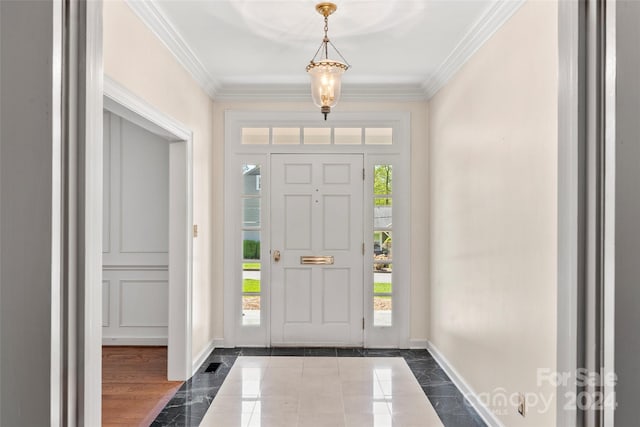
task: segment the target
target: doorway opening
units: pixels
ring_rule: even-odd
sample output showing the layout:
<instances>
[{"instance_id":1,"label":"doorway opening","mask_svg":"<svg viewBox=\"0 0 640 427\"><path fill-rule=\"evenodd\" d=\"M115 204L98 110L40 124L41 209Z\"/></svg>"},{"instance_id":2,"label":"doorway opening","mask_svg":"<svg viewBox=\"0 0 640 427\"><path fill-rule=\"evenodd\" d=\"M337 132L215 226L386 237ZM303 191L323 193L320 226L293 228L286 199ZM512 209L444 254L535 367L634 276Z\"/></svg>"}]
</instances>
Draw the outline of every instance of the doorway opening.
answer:
<instances>
[{"instance_id":1,"label":"doorway opening","mask_svg":"<svg viewBox=\"0 0 640 427\"><path fill-rule=\"evenodd\" d=\"M117 249L120 255L132 255L135 262L130 259L112 267L120 273L124 271L132 277L117 277L108 286L110 292L117 293L120 306L117 311L104 306L111 300L103 299L103 311L114 313L116 318L108 319L108 323L124 329L129 328L128 333L119 337L122 344L136 343L167 346L167 379L184 381L193 374L191 351L191 275L192 253L192 136L190 131L183 125L168 117L112 80L105 78L104 87L104 108L107 113L126 120L133 132L149 135L149 147L153 149L139 154L132 150L131 155L154 155L164 162L167 171L165 194L155 201L166 206L166 212L148 212L144 209L136 212L147 216L133 224L124 224L135 216L130 211L124 212L122 200L128 200L123 181L119 183L118 209L116 221L119 225ZM128 169L132 182L140 183L148 182L154 173L162 175L160 169L144 172L133 161ZM136 238L154 234L152 225L163 223L169 225L164 236L154 236L153 248L146 243L142 247ZM142 305L152 314L144 319L138 318ZM115 159L122 164L128 161L121 151ZM155 336L145 336L145 327L155 329ZM129 196L131 207L137 203L134 194ZM104 230L109 226L109 220L105 217ZM143 334L137 337L135 331ZM163 255L162 247L167 248ZM145 209L155 204L150 203ZM122 127L118 131L122 135Z\"/></svg>"}]
</instances>

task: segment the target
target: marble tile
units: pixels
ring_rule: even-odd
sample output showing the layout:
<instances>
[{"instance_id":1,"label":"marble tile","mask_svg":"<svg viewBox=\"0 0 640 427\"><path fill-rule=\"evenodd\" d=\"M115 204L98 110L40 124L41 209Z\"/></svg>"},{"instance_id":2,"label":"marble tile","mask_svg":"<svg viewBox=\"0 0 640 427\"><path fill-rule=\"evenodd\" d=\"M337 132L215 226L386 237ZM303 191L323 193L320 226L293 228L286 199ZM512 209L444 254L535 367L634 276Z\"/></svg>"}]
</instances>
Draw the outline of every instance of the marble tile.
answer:
<instances>
[{"instance_id":1,"label":"marble tile","mask_svg":"<svg viewBox=\"0 0 640 427\"><path fill-rule=\"evenodd\" d=\"M271 362L271 356L255 356L253 357L249 357L240 359L235 361L234 366L249 367L264 367L268 366Z\"/></svg>"},{"instance_id":2,"label":"marble tile","mask_svg":"<svg viewBox=\"0 0 640 427\"><path fill-rule=\"evenodd\" d=\"M390 414L357 413L346 413L345 416L345 427L361 427L365 426L378 427L393 427L393 422L392 418Z\"/></svg>"},{"instance_id":3,"label":"marble tile","mask_svg":"<svg viewBox=\"0 0 640 427\"><path fill-rule=\"evenodd\" d=\"M244 352L251 349L247 348L216 348L214 351L216 355L230 355L237 356Z\"/></svg>"},{"instance_id":4,"label":"marble tile","mask_svg":"<svg viewBox=\"0 0 640 427\"><path fill-rule=\"evenodd\" d=\"M337 370L339 366L337 357L326 357L308 356L303 357L303 369L307 370L311 368L315 369L322 368L332 368Z\"/></svg>"},{"instance_id":5,"label":"marble tile","mask_svg":"<svg viewBox=\"0 0 640 427\"><path fill-rule=\"evenodd\" d=\"M250 347L246 348L241 348L241 354L237 354L239 355L248 356L271 356L272 349L270 348L259 347L253 348L254 347Z\"/></svg>"},{"instance_id":6,"label":"marble tile","mask_svg":"<svg viewBox=\"0 0 640 427\"><path fill-rule=\"evenodd\" d=\"M402 357L401 350L395 349L364 349L363 354L367 357Z\"/></svg>"},{"instance_id":7,"label":"marble tile","mask_svg":"<svg viewBox=\"0 0 640 427\"><path fill-rule=\"evenodd\" d=\"M315 379L332 378L339 381L340 376L340 372L337 366L333 367L315 368L304 368L302 373L303 381L314 381Z\"/></svg>"},{"instance_id":8,"label":"marble tile","mask_svg":"<svg viewBox=\"0 0 640 427\"><path fill-rule=\"evenodd\" d=\"M350 380L352 379L343 380L341 385L342 391L343 396L374 395L384 396L384 395L379 383L372 378L361 380Z\"/></svg>"},{"instance_id":9,"label":"marble tile","mask_svg":"<svg viewBox=\"0 0 640 427\"><path fill-rule=\"evenodd\" d=\"M257 412L263 416L273 416L284 413L297 414L299 403L299 396L272 396L266 395L261 398L255 409Z\"/></svg>"},{"instance_id":10,"label":"marble tile","mask_svg":"<svg viewBox=\"0 0 640 427\"><path fill-rule=\"evenodd\" d=\"M321 347L317 348L305 348L305 352L304 353L305 357L314 356L321 356L326 357L337 356L337 349L332 347L326 348Z\"/></svg>"},{"instance_id":11,"label":"marble tile","mask_svg":"<svg viewBox=\"0 0 640 427\"><path fill-rule=\"evenodd\" d=\"M153 427L188 427L201 425L205 427L268 426L332 426L383 427L392 425L405 427L422 426L481 427L486 426L427 350L414 350L344 348L239 348L214 350L193 377L185 383L153 422ZM204 373L205 368L214 361L222 364L215 373ZM411 386L417 387L412 393Z\"/></svg>"},{"instance_id":12,"label":"marble tile","mask_svg":"<svg viewBox=\"0 0 640 427\"><path fill-rule=\"evenodd\" d=\"M232 426L243 427L247 427L252 416L253 410L249 412L235 412L233 411L227 412L209 411L203 418L200 425L202 427L227 427Z\"/></svg>"},{"instance_id":13,"label":"marble tile","mask_svg":"<svg viewBox=\"0 0 640 427\"><path fill-rule=\"evenodd\" d=\"M247 427L272 427L295 426L298 424L298 416L297 412L293 413L286 412L276 413L258 413L255 410Z\"/></svg>"},{"instance_id":14,"label":"marble tile","mask_svg":"<svg viewBox=\"0 0 640 427\"><path fill-rule=\"evenodd\" d=\"M274 382L270 383L263 383L261 387L261 396L284 397L292 397L296 398L299 396L301 387L302 387L301 383L293 384L295 383L281 382Z\"/></svg>"},{"instance_id":15,"label":"marble tile","mask_svg":"<svg viewBox=\"0 0 640 427\"><path fill-rule=\"evenodd\" d=\"M336 348L336 353L338 357L364 357L364 349L362 348Z\"/></svg>"},{"instance_id":16,"label":"marble tile","mask_svg":"<svg viewBox=\"0 0 640 427\"><path fill-rule=\"evenodd\" d=\"M302 370L303 366L304 358L302 357L286 356L280 356L276 357L270 357L269 367L271 368L275 367L291 369L298 369Z\"/></svg>"},{"instance_id":17,"label":"marble tile","mask_svg":"<svg viewBox=\"0 0 640 427\"><path fill-rule=\"evenodd\" d=\"M364 394L362 395L353 395L343 396L345 414L375 414L392 416L387 402L383 399L373 400L371 394Z\"/></svg>"},{"instance_id":18,"label":"marble tile","mask_svg":"<svg viewBox=\"0 0 640 427\"><path fill-rule=\"evenodd\" d=\"M271 349L271 356L305 356L305 348L299 347L275 347Z\"/></svg>"},{"instance_id":19,"label":"marble tile","mask_svg":"<svg viewBox=\"0 0 640 427\"><path fill-rule=\"evenodd\" d=\"M337 394L325 394L319 395L312 392L300 394L298 410L300 417L304 414L337 414L344 415L344 403L341 395Z\"/></svg>"},{"instance_id":20,"label":"marble tile","mask_svg":"<svg viewBox=\"0 0 640 427\"><path fill-rule=\"evenodd\" d=\"M299 414L297 427L344 427L345 425L344 415L342 413L328 414L317 414L312 413L308 414Z\"/></svg>"},{"instance_id":21,"label":"marble tile","mask_svg":"<svg viewBox=\"0 0 640 427\"><path fill-rule=\"evenodd\" d=\"M300 393L304 393L312 395L319 395L317 396L340 394L341 386L340 378L336 376L328 376L326 377L303 377L301 384L299 389Z\"/></svg>"}]
</instances>

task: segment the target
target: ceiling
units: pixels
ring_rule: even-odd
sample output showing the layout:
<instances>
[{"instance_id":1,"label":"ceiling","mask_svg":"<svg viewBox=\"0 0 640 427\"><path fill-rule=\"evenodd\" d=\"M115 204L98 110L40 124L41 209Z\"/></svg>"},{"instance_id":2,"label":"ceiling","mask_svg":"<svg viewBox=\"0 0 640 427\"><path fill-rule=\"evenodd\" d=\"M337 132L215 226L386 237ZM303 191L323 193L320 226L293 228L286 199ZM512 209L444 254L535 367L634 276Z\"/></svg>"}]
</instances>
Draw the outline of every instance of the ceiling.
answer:
<instances>
[{"instance_id":1,"label":"ceiling","mask_svg":"<svg viewBox=\"0 0 640 427\"><path fill-rule=\"evenodd\" d=\"M308 98L308 78L304 69L318 48L323 36L323 17L315 12L315 0L161 0L145 1L129 0L128 4L169 48L213 99L285 98L289 99ZM343 97L355 99L376 98L429 99L460 67L522 4L523 0L337 0L338 11L329 17L329 38L353 67L343 77Z\"/></svg>"}]
</instances>

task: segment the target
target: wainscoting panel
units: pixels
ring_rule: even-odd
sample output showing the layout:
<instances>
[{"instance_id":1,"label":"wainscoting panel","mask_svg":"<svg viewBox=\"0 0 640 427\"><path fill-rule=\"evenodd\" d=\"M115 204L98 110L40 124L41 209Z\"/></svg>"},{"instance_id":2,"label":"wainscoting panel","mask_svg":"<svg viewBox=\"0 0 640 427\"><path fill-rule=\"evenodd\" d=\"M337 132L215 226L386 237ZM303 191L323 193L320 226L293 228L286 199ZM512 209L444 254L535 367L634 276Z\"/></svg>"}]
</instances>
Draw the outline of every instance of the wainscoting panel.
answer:
<instances>
[{"instance_id":1,"label":"wainscoting panel","mask_svg":"<svg viewBox=\"0 0 640 427\"><path fill-rule=\"evenodd\" d=\"M136 280L120 280L120 316L119 327L168 327L168 281ZM144 310L140 309L144 306Z\"/></svg>"},{"instance_id":2,"label":"wainscoting panel","mask_svg":"<svg viewBox=\"0 0 640 427\"><path fill-rule=\"evenodd\" d=\"M168 253L168 236L169 176L168 172L169 162L169 144L150 132L122 119L121 133L120 168L120 253Z\"/></svg>"}]
</instances>

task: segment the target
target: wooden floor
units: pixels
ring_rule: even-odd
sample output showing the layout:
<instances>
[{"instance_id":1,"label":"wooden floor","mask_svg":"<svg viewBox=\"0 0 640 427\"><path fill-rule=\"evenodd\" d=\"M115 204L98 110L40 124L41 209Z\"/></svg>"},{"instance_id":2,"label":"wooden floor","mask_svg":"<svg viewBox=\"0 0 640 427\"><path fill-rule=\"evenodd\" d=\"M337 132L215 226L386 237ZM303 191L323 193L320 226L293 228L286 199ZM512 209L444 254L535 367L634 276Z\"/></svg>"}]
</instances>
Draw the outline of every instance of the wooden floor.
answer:
<instances>
[{"instance_id":1,"label":"wooden floor","mask_svg":"<svg viewBox=\"0 0 640 427\"><path fill-rule=\"evenodd\" d=\"M102 356L103 377L102 388L102 426L120 427L125 426L149 426L154 419L183 383L167 381L167 347L132 347L104 346Z\"/></svg>"}]
</instances>

